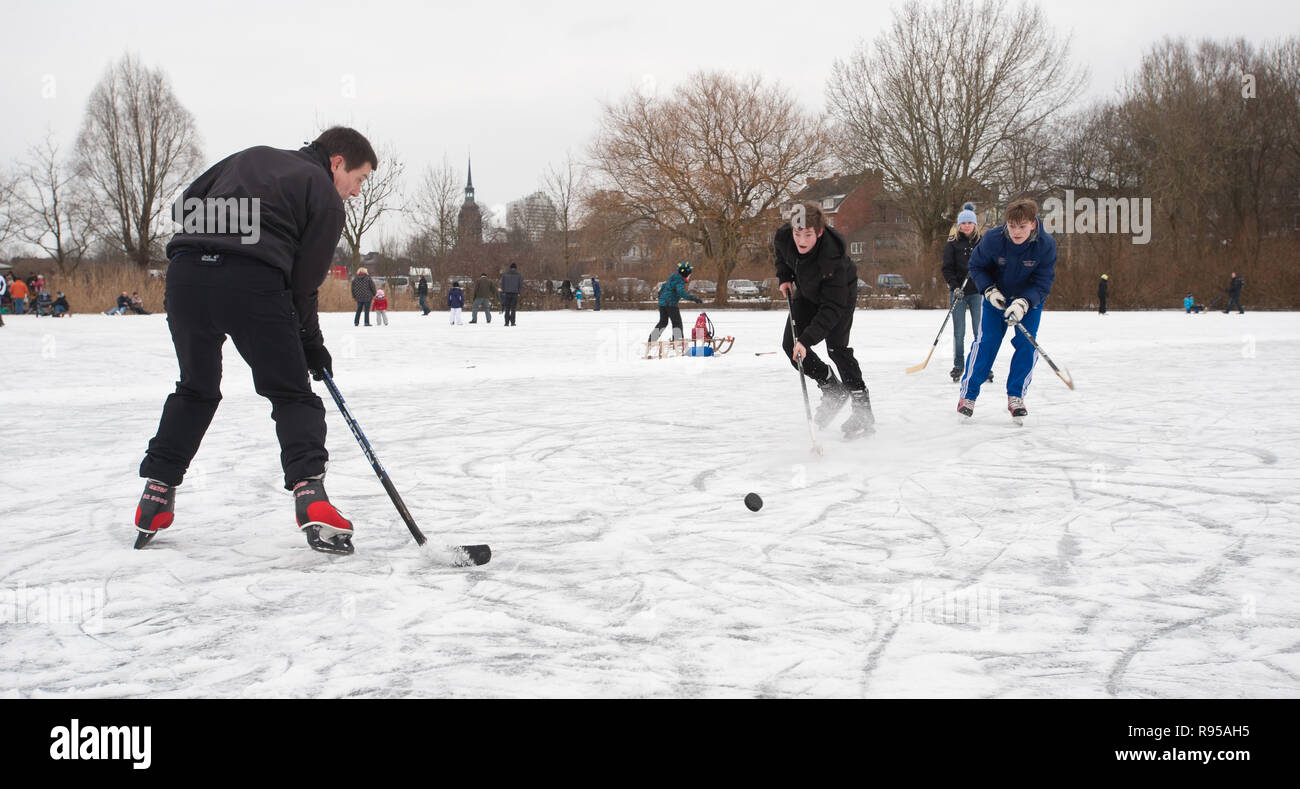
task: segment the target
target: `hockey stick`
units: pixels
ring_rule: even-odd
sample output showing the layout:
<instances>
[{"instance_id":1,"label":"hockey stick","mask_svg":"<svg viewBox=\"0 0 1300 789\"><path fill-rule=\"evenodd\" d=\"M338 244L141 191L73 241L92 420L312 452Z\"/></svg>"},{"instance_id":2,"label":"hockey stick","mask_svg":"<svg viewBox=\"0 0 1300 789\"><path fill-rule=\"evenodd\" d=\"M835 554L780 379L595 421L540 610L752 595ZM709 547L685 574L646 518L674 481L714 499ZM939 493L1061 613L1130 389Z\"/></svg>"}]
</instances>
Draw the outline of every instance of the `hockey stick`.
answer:
<instances>
[{"instance_id":1,"label":"hockey stick","mask_svg":"<svg viewBox=\"0 0 1300 789\"><path fill-rule=\"evenodd\" d=\"M935 349L949 320L951 319L957 300L950 295L950 306L943 323L925 360L920 364L907 368L906 373L911 374L921 371L927 366ZM963 283L961 287L963 291L969 279L969 276Z\"/></svg>"},{"instance_id":2,"label":"hockey stick","mask_svg":"<svg viewBox=\"0 0 1300 789\"><path fill-rule=\"evenodd\" d=\"M1053 371L1057 374L1070 390L1074 390L1074 384L1072 378L1067 370L1063 372L1054 363L1037 342L1034 336L1018 321L1013 321L1014 324L1030 343L1034 348L1047 362Z\"/></svg>"},{"instance_id":3,"label":"hockey stick","mask_svg":"<svg viewBox=\"0 0 1300 789\"><path fill-rule=\"evenodd\" d=\"M816 439L814 425L804 371L802 357L796 361L800 380L805 408L806 418L812 444L812 451L820 456L824 452ZM789 309L789 318L793 342L798 343L797 325L794 320L793 311L792 296L787 292L787 301Z\"/></svg>"},{"instance_id":4,"label":"hockey stick","mask_svg":"<svg viewBox=\"0 0 1300 789\"><path fill-rule=\"evenodd\" d=\"M341 413L393 503L419 546L426 545L427 539L418 527L356 421L349 411L342 396L329 373L322 370L322 378ZM453 566L469 566L486 564L491 559L491 548L485 544L476 545L446 546L446 550L451 553L450 562Z\"/></svg>"}]
</instances>

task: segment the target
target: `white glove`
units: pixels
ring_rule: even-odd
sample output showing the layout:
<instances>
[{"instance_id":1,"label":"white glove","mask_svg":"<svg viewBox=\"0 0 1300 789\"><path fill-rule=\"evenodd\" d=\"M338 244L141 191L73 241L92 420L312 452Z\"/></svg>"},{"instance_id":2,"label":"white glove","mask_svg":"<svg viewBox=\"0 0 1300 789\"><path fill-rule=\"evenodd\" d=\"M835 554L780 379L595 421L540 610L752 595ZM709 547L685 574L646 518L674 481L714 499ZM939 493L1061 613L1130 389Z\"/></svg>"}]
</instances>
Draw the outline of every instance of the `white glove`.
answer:
<instances>
[{"instance_id":1,"label":"white glove","mask_svg":"<svg viewBox=\"0 0 1300 789\"><path fill-rule=\"evenodd\" d=\"M1005 320L1010 324L1018 323L1022 319L1029 308L1027 300L1023 298L1016 298L1005 311L1004 316Z\"/></svg>"},{"instance_id":2,"label":"white glove","mask_svg":"<svg viewBox=\"0 0 1300 789\"><path fill-rule=\"evenodd\" d=\"M986 299L996 310L1004 310L1006 306L1005 298L996 286L992 286L983 293Z\"/></svg>"}]
</instances>

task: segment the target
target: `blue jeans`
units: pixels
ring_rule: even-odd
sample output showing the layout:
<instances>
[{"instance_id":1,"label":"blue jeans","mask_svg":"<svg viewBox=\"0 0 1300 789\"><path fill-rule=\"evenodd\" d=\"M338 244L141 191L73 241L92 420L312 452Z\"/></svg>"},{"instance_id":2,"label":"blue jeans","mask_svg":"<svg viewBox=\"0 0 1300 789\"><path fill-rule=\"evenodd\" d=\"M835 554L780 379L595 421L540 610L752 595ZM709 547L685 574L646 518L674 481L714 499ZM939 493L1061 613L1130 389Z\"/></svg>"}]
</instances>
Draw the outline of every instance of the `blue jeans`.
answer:
<instances>
[{"instance_id":1,"label":"blue jeans","mask_svg":"<svg viewBox=\"0 0 1300 789\"><path fill-rule=\"evenodd\" d=\"M977 293L965 297L954 305L952 318L953 328L954 347L953 366L958 369L963 369L963 361L966 355L964 339L966 324L966 313L969 309L973 333L978 333L978 327L981 321L983 298L982 294Z\"/></svg>"},{"instance_id":2,"label":"blue jeans","mask_svg":"<svg viewBox=\"0 0 1300 789\"><path fill-rule=\"evenodd\" d=\"M25 298L13 298L14 314L19 315L25 314L26 311Z\"/></svg>"}]
</instances>

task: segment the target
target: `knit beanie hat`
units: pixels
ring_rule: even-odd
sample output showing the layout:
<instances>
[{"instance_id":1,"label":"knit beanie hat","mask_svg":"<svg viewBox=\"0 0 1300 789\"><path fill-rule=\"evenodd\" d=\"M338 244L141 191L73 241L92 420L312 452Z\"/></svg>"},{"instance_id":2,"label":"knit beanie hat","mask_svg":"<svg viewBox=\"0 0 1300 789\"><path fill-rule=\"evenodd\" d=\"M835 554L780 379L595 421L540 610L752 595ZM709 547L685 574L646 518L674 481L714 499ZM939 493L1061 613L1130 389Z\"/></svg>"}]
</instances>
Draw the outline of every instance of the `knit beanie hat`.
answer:
<instances>
[{"instance_id":1,"label":"knit beanie hat","mask_svg":"<svg viewBox=\"0 0 1300 789\"><path fill-rule=\"evenodd\" d=\"M957 220L957 224L967 223L968 222L978 224L975 212L975 204L968 202L963 205L963 209L958 215Z\"/></svg>"}]
</instances>

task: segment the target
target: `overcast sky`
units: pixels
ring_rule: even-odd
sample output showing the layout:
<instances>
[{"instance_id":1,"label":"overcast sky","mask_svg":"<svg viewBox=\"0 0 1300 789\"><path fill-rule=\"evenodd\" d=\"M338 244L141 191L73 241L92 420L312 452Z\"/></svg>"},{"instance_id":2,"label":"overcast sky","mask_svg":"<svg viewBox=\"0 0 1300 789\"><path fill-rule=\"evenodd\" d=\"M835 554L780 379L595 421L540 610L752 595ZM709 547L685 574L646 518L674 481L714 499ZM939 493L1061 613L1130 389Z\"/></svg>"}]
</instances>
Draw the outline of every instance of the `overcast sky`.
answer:
<instances>
[{"instance_id":1,"label":"overcast sky","mask_svg":"<svg viewBox=\"0 0 1300 789\"><path fill-rule=\"evenodd\" d=\"M70 149L91 90L110 63L128 51L168 73L178 98L195 116L208 162L254 144L296 148L325 125L341 122L364 130L377 145L393 144L406 162L408 186L426 165L447 156L462 178L467 154L472 150L478 202L496 208L539 188L541 172L571 151L581 156L596 127L600 104L647 84L665 91L695 69L756 71L787 86L811 109L820 109L832 64L884 30L893 4L844 0L826 4L734 0L621 4L613 2L365 2L144 2L55 2L6 2L6 37L0 83L6 111L0 130L0 166L10 166L49 130ZM1200 0L1097 0L1040 4L1057 32L1071 34L1073 58L1091 71L1087 95L1109 95L1149 45L1164 36L1243 37L1258 44L1300 31L1300 3L1286 0L1239 0L1230 4ZM826 8L822 18L807 18L808 9Z\"/></svg>"}]
</instances>

